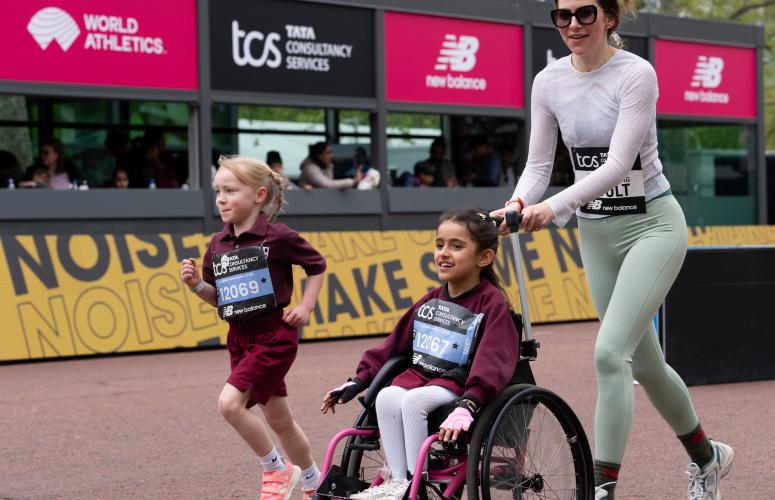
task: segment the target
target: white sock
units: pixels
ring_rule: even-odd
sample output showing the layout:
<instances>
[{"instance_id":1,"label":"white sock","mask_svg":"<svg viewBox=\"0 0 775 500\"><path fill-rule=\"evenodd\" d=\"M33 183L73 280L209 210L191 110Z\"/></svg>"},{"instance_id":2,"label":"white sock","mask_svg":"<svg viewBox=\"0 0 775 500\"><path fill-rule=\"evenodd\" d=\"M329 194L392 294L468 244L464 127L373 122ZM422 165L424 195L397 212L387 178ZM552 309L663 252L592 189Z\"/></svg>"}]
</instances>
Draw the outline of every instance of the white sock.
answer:
<instances>
[{"instance_id":1,"label":"white sock","mask_svg":"<svg viewBox=\"0 0 775 500\"><path fill-rule=\"evenodd\" d=\"M302 490L312 490L317 489L320 481L320 471L314 461L311 466L303 470L302 471L301 478Z\"/></svg>"},{"instance_id":2,"label":"white sock","mask_svg":"<svg viewBox=\"0 0 775 500\"><path fill-rule=\"evenodd\" d=\"M263 457L259 457L260 462L262 466L263 470L267 471L272 470L281 470L285 469L286 464L276 448L275 446L271 452L267 455Z\"/></svg>"}]
</instances>

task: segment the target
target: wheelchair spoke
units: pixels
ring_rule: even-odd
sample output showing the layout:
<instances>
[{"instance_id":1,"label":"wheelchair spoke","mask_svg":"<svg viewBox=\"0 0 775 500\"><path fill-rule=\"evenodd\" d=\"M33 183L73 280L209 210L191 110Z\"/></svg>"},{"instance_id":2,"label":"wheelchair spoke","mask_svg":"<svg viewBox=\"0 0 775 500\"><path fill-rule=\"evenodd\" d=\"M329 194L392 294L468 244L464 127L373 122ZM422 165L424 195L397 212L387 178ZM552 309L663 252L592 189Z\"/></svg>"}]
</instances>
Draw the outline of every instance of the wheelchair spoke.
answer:
<instances>
[{"instance_id":1,"label":"wheelchair spoke","mask_svg":"<svg viewBox=\"0 0 775 500\"><path fill-rule=\"evenodd\" d=\"M567 435L553 408L547 406L545 398L526 396L503 409L493 435L489 451L487 476L488 494L485 498L520 500L533 498L566 500L580 498L575 458L572 450L575 440Z\"/></svg>"}]
</instances>

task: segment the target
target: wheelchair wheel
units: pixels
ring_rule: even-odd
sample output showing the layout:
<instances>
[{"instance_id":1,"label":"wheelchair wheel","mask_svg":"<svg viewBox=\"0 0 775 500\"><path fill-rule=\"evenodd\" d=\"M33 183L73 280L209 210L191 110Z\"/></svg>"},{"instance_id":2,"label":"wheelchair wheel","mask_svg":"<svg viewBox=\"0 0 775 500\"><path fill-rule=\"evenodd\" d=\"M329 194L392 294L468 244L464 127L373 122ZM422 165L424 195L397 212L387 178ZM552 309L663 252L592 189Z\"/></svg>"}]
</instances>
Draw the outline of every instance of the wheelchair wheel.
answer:
<instances>
[{"instance_id":1,"label":"wheelchair wheel","mask_svg":"<svg viewBox=\"0 0 775 500\"><path fill-rule=\"evenodd\" d=\"M355 477L370 484L376 479L382 469L385 465L385 459L379 444L379 440L353 436L347 438L343 452L341 466L348 476ZM353 427L370 426L376 426L376 422L372 422L367 411L363 409L356 419Z\"/></svg>"},{"instance_id":2,"label":"wheelchair wheel","mask_svg":"<svg viewBox=\"0 0 775 500\"><path fill-rule=\"evenodd\" d=\"M592 459L588 442L580 422L570 408L560 397L545 389L531 385L520 384L508 387L495 402L487 407L478 420L471 441L467 474L469 499L518 499L544 498L585 500L592 498L594 482ZM472 486L478 483L479 489Z\"/></svg>"}]
</instances>

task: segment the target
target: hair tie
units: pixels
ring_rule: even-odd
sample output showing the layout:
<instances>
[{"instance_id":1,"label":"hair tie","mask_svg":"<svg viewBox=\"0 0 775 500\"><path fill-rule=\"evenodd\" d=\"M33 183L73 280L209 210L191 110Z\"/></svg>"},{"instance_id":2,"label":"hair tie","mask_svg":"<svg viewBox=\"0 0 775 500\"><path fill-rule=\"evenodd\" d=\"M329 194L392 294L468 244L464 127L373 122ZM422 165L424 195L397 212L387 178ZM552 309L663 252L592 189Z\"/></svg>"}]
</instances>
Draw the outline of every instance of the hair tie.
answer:
<instances>
[{"instance_id":1,"label":"hair tie","mask_svg":"<svg viewBox=\"0 0 775 500\"><path fill-rule=\"evenodd\" d=\"M613 31L608 37L608 44L616 48L621 48L622 46L622 40L620 36L617 32Z\"/></svg>"}]
</instances>

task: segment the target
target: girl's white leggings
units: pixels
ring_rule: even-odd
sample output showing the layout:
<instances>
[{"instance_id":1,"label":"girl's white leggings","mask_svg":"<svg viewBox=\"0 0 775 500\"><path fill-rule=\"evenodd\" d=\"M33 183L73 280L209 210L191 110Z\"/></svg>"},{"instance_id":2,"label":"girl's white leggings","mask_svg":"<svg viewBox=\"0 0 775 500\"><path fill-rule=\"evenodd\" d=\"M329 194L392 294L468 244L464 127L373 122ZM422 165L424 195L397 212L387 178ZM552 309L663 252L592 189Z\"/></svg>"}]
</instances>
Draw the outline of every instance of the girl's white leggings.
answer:
<instances>
[{"instance_id":1,"label":"girl's white leggings","mask_svg":"<svg viewBox=\"0 0 775 500\"><path fill-rule=\"evenodd\" d=\"M393 386L381 390L377 396L376 407L379 428L387 464L395 480L408 480L407 471L413 472L423 443L428 436L428 416L430 412L455 400L457 396L451 390L438 386L427 386L409 390Z\"/></svg>"}]
</instances>

